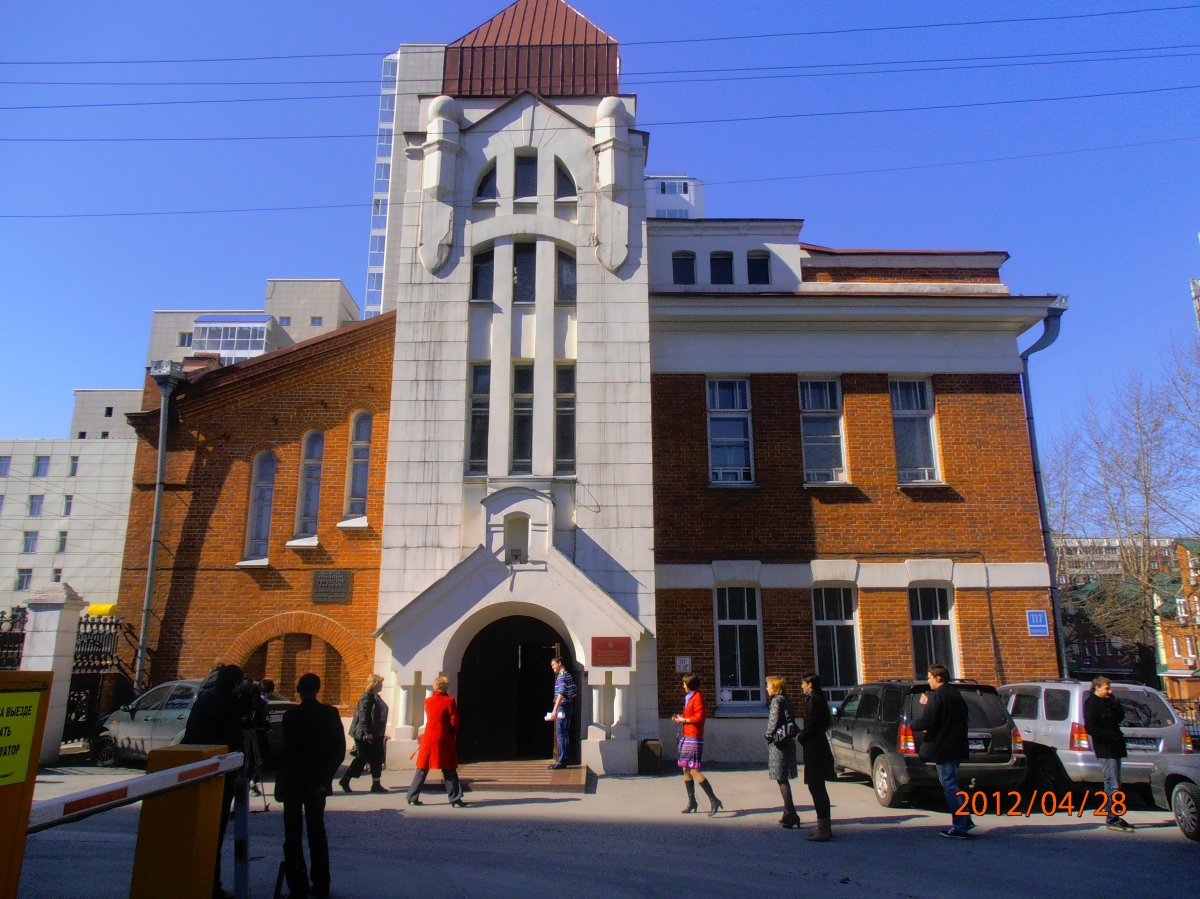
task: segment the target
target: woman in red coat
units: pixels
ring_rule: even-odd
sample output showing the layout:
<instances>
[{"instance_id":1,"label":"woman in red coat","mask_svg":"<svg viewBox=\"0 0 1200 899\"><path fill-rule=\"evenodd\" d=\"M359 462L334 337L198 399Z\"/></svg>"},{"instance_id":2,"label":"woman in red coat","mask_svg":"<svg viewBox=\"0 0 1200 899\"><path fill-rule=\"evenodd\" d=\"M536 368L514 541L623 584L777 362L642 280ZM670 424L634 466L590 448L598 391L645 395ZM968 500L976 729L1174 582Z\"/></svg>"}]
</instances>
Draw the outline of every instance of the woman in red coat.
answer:
<instances>
[{"instance_id":1,"label":"woman in red coat","mask_svg":"<svg viewBox=\"0 0 1200 899\"><path fill-rule=\"evenodd\" d=\"M414 777L407 794L408 805L422 805L419 796L430 767L441 768L446 787L448 798L453 807L461 808L467 805L462 798L463 792L457 773L458 762L456 741L458 728L458 714L455 700L447 695L448 678L438 676L433 685L433 694L425 701L426 725L417 753Z\"/></svg>"},{"instance_id":2,"label":"woman in red coat","mask_svg":"<svg viewBox=\"0 0 1200 899\"><path fill-rule=\"evenodd\" d=\"M710 783L700 771L703 748L704 723L706 716L703 700L699 691L700 677L693 674L685 677L682 684L685 696L683 713L673 716L672 721L683 726L678 748L678 766L682 769L689 804L681 811L685 814L696 812L695 782L699 782L710 802L709 817L715 815L722 807L722 803L715 795Z\"/></svg>"}]
</instances>

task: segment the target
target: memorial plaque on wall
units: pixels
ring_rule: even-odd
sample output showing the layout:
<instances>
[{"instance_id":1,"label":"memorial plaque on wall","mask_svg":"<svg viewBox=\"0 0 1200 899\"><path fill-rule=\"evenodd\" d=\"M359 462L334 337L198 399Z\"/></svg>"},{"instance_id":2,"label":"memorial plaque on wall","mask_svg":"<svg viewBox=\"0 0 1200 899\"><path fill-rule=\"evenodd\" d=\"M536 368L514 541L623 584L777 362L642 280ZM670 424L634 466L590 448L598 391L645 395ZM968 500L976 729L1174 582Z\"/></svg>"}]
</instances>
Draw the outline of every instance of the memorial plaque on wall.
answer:
<instances>
[{"instance_id":1,"label":"memorial plaque on wall","mask_svg":"<svg viewBox=\"0 0 1200 899\"><path fill-rule=\"evenodd\" d=\"M327 603L349 603L351 594L352 574L351 570L335 569L317 570L312 572L312 602L316 604Z\"/></svg>"},{"instance_id":2,"label":"memorial plaque on wall","mask_svg":"<svg viewBox=\"0 0 1200 899\"><path fill-rule=\"evenodd\" d=\"M592 637L592 655L591 664L595 667L632 667L632 640L628 637Z\"/></svg>"}]
</instances>

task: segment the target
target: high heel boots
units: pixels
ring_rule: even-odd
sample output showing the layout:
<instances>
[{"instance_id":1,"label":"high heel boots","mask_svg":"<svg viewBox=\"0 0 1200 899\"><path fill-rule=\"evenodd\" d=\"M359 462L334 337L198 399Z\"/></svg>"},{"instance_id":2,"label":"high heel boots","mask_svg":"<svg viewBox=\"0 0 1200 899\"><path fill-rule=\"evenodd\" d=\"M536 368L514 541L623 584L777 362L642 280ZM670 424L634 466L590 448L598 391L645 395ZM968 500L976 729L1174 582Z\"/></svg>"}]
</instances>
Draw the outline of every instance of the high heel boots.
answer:
<instances>
[{"instance_id":1,"label":"high heel boots","mask_svg":"<svg viewBox=\"0 0 1200 899\"><path fill-rule=\"evenodd\" d=\"M682 810L681 814L688 814L693 813L697 810L698 806L695 795L695 788L694 781L688 779L684 781L688 797L687 806Z\"/></svg>"}]
</instances>

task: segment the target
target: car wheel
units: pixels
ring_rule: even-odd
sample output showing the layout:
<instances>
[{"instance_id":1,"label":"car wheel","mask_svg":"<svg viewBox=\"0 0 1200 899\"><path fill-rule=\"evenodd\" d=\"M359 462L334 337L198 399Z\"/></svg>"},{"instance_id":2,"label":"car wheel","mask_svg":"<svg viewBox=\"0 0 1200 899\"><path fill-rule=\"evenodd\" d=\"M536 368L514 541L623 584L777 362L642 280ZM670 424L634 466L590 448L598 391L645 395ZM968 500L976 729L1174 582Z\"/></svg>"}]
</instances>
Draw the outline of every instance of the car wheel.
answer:
<instances>
[{"instance_id":1,"label":"car wheel","mask_svg":"<svg viewBox=\"0 0 1200 899\"><path fill-rule=\"evenodd\" d=\"M1177 784L1171 795L1171 808L1177 825L1186 837L1194 841L1200 841L1200 786L1185 782Z\"/></svg>"},{"instance_id":2,"label":"car wheel","mask_svg":"<svg viewBox=\"0 0 1200 899\"><path fill-rule=\"evenodd\" d=\"M1033 760L1029 779L1031 786L1040 793L1050 793L1060 797L1069 792L1072 786L1056 754L1049 752L1044 752Z\"/></svg>"},{"instance_id":3,"label":"car wheel","mask_svg":"<svg viewBox=\"0 0 1200 899\"><path fill-rule=\"evenodd\" d=\"M90 745L91 757L95 765L102 767L112 767L116 766L118 759L117 746L112 736L108 734L101 734L92 740Z\"/></svg>"},{"instance_id":4,"label":"car wheel","mask_svg":"<svg viewBox=\"0 0 1200 899\"><path fill-rule=\"evenodd\" d=\"M901 797L896 787L890 767L885 756L881 754L876 757L872 764L872 782L877 801L881 806L890 808L895 807L899 804Z\"/></svg>"}]
</instances>

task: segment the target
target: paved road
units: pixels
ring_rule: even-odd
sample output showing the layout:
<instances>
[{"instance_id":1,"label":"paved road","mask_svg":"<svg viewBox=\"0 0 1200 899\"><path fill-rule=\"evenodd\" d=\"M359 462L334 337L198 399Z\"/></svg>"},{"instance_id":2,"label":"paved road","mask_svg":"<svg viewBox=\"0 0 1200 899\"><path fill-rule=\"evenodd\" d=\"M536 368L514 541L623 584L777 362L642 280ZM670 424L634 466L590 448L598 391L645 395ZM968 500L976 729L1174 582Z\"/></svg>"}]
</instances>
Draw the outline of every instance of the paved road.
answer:
<instances>
[{"instance_id":1,"label":"paved road","mask_svg":"<svg viewBox=\"0 0 1200 899\"><path fill-rule=\"evenodd\" d=\"M377 899L395 896L448 897L594 897L711 895L769 897L807 893L845 897L1039 896L1048 894L1171 895L1188 892L1200 864L1200 845L1184 839L1165 812L1143 808L1126 815L1139 831L1128 835L1105 831L1099 818L981 818L976 837L961 843L936 836L947 817L934 801L895 810L879 808L865 783L831 783L836 840L826 845L806 843L801 832L779 828L778 791L762 772L712 772L712 781L729 810L710 820L706 815L680 816L684 793L680 778L602 778L588 795L469 793L470 809L452 809L435 793L422 808L407 808L402 794L333 796L327 815L333 861L333 895L342 899ZM29 837L20 894L27 899L126 897L137 822L136 805ZM282 815L273 801L269 812L251 815L251 895L269 898L281 853ZM94 786L139 772L99 773L89 768L44 770L38 781L38 798ZM407 784L406 772L385 772L384 785L399 789ZM232 852L226 843L227 888L232 880ZM805 800L799 809L806 824L814 817ZM803 785L796 783L798 799L808 800Z\"/></svg>"}]
</instances>

